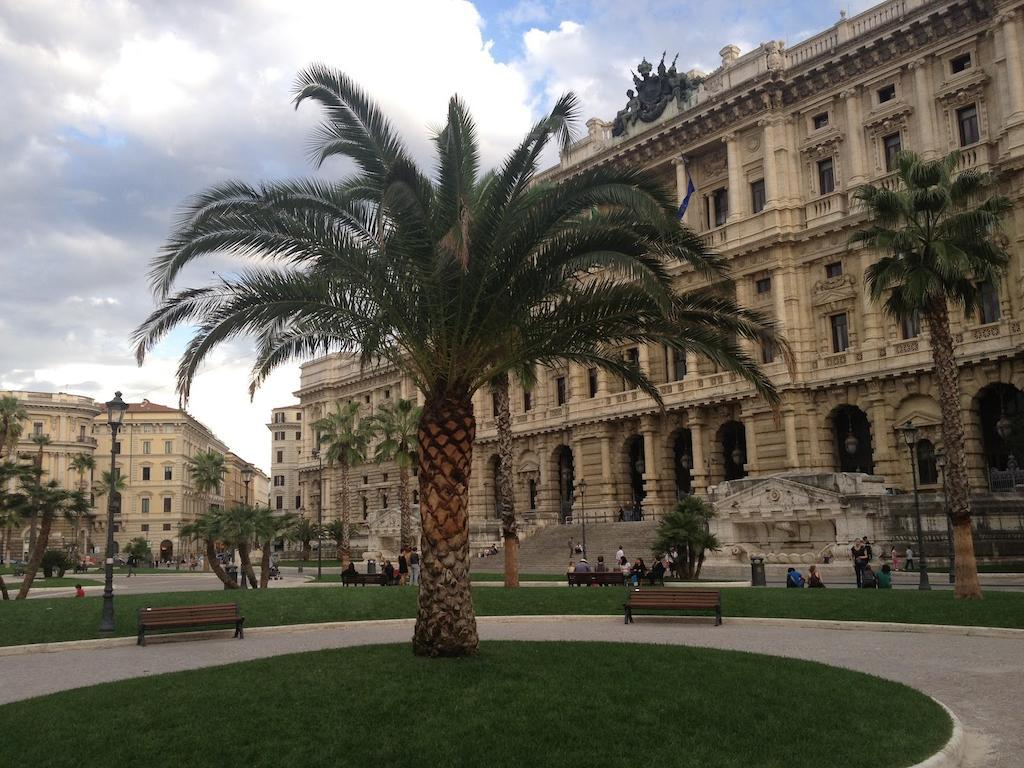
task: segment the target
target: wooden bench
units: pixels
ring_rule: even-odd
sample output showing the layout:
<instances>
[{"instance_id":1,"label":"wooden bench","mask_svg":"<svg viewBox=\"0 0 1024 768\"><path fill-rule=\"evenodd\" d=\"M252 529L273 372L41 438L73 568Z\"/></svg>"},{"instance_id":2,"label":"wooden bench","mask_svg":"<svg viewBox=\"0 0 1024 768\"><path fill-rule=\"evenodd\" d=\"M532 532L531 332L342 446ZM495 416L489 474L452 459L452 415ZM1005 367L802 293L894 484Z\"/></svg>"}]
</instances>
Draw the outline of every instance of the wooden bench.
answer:
<instances>
[{"instance_id":1,"label":"wooden bench","mask_svg":"<svg viewBox=\"0 0 1024 768\"><path fill-rule=\"evenodd\" d=\"M147 630L177 629L199 627L234 625L235 629L234 637L244 639L243 622L238 603L218 604L174 607L146 608L138 608L138 645L145 645L145 634Z\"/></svg>"},{"instance_id":2,"label":"wooden bench","mask_svg":"<svg viewBox=\"0 0 1024 768\"><path fill-rule=\"evenodd\" d=\"M346 573L342 572L342 586L353 585L384 585L384 573L375 574L351 573Z\"/></svg>"},{"instance_id":3,"label":"wooden bench","mask_svg":"<svg viewBox=\"0 0 1024 768\"><path fill-rule=\"evenodd\" d=\"M720 592L715 591L684 589L662 589L658 590L635 590L630 592L627 601L624 605L625 624L633 623L633 610L666 610L670 611L691 610L713 610L715 614L715 625L719 626L722 622Z\"/></svg>"},{"instance_id":4,"label":"wooden bench","mask_svg":"<svg viewBox=\"0 0 1024 768\"><path fill-rule=\"evenodd\" d=\"M582 586L599 585L603 586L612 585L624 585L625 579L621 572L611 571L606 572L595 572L567 573L568 586Z\"/></svg>"}]
</instances>

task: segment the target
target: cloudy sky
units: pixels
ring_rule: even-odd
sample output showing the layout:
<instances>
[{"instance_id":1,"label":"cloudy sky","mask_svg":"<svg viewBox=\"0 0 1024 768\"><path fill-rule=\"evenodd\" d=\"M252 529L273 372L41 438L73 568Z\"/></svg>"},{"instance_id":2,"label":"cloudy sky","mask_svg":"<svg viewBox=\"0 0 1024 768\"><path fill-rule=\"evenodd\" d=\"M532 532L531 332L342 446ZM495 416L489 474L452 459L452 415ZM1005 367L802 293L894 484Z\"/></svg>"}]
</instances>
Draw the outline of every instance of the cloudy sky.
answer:
<instances>
[{"instance_id":1,"label":"cloudy sky","mask_svg":"<svg viewBox=\"0 0 1024 768\"><path fill-rule=\"evenodd\" d=\"M732 0L728 3L687 0L518 0L376 0L195 0L1 0L0 16L0 388L76 392L107 401L118 388L128 397L175 405L173 372L188 333L175 333L139 369L132 358L128 335L154 305L145 274L183 199L209 185L230 178L252 181L310 175L304 143L317 116L314 106L294 111L289 100L295 72L311 62L325 62L354 76L382 103L420 159L429 163L428 127L441 122L448 96L457 91L470 104L482 135L484 160L493 165L557 96L570 88L582 98L584 115L610 119L621 106L636 62L679 52L679 70L716 68L720 47L733 42L745 52L768 38L794 43L836 22L841 8L853 14L874 3L869 0ZM265 427L271 406L293 403L299 369L281 370L250 403L246 386L251 346L240 342L218 355L197 379L189 409L243 457L269 469L269 433ZM192 286L209 280L218 263L206 263L184 276ZM327 165L319 174L344 175L343 165Z\"/></svg>"}]
</instances>

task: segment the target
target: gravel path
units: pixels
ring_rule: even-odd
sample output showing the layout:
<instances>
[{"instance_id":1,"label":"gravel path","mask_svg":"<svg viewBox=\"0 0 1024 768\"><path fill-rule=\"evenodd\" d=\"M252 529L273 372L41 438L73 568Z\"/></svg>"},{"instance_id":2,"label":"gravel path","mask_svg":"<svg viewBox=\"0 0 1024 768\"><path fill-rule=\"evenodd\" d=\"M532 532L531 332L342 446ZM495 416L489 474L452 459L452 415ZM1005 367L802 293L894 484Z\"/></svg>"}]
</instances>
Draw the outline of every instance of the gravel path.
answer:
<instances>
[{"instance_id":1,"label":"gravel path","mask_svg":"<svg viewBox=\"0 0 1024 768\"><path fill-rule=\"evenodd\" d=\"M967 730L971 765L992 768L1019 768L1024 766L1024 731L1020 720L1024 707L1024 642L1014 639L937 634L763 626L727 621L721 628L686 620L642 617L628 627L617 617L489 617L479 619L480 636L485 640L578 640L679 644L748 651L812 660L862 671L914 686L943 702L958 715ZM0 657L0 703L102 682L229 663L289 653L368 644L410 641L412 619L316 628L250 630L244 642L232 640L223 632L204 639L154 641L146 647L86 648Z\"/></svg>"}]
</instances>

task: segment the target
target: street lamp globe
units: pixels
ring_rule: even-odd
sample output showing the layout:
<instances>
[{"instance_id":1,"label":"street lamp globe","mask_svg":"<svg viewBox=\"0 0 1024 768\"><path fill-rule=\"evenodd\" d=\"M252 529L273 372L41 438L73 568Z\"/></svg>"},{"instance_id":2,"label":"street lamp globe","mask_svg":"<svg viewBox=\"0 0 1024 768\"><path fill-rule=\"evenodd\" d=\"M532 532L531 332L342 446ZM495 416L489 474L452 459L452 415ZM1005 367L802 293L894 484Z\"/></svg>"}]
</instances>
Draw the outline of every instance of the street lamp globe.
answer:
<instances>
[{"instance_id":1,"label":"street lamp globe","mask_svg":"<svg viewBox=\"0 0 1024 768\"><path fill-rule=\"evenodd\" d=\"M913 448L916 442L916 436L918 432L918 428L913 424L912 420L908 420L903 426L897 428L901 433L908 448Z\"/></svg>"},{"instance_id":2,"label":"street lamp globe","mask_svg":"<svg viewBox=\"0 0 1024 768\"><path fill-rule=\"evenodd\" d=\"M859 446L859 440L850 432L844 440L844 448L847 454L854 455L857 453Z\"/></svg>"},{"instance_id":3,"label":"street lamp globe","mask_svg":"<svg viewBox=\"0 0 1024 768\"><path fill-rule=\"evenodd\" d=\"M690 469L691 465L691 457L685 453L680 456L679 460L679 464L680 468L686 471Z\"/></svg>"},{"instance_id":4,"label":"street lamp globe","mask_svg":"<svg viewBox=\"0 0 1024 768\"><path fill-rule=\"evenodd\" d=\"M1006 440L1009 438L1012 432L1012 425L1010 419L1004 414L1002 414L995 424L996 430L1001 439Z\"/></svg>"},{"instance_id":5,"label":"street lamp globe","mask_svg":"<svg viewBox=\"0 0 1024 768\"><path fill-rule=\"evenodd\" d=\"M108 412L108 424L116 430L122 425L125 413L130 406L122 400L122 392L116 391L113 399L105 404Z\"/></svg>"},{"instance_id":6,"label":"street lamp globe","mask_svg":"<svg viewBox=\"0 0 1024 768\"><path fill-rule=\"evenodd\" d=\"M739 465L743 464L744 458L744 453L738 446L731 452L730 456L734 464Z\"/></svg>"},{"instance_id":7,"label":"street lamp globe","mask_svg":"<svg viewBox=\"0 0 1024 768\"><path fill-rule=\"evenodd\" d=\"M246 465L241 472L243 483L247 484L251 482L253 478L254 472L254 468L250 465Z\"/></svg>"}]
</instances>

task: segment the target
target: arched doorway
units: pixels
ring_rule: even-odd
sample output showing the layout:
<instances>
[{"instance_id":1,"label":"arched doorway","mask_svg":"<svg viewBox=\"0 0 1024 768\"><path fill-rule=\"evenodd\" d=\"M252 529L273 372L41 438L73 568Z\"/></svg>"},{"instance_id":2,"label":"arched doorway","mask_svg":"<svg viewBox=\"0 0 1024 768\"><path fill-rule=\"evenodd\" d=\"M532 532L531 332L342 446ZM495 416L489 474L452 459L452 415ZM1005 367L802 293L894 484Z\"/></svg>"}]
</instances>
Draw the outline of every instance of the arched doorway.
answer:
<instances>
[{"instance_id":1,"label":"arched doorway","mask_svg":"<svg viewBox=\"0 0 1024 768\"><path fill-rule=\"evenodd\" d=\"M1007 470L1011 455L1018 467L1024 459L1024 394L1014 386L1006 383L995 383L982 389L978 396L978 405L981 424L982 440L987 469Z\"/></svg>"},{"instance_id":2,"label":"arched doorway","mask_svg":"<svg viewBox=\"0 0 1024 768\"><path fill-rule=\"evenodd\" d=\"M634 514L638 514L641 508L646 495L644 487L643 475L646 468L645 464L644 443L642 436L635 436L629 439L628 448L629 476L631 495L631 508Z\"/></svg>"},{"instance_id":3,"label":"arched doorway","mask_svg":"<svg viewBox=\"0 0 1024 768\"><path fill-rule=\"evenodd\" d=\"M556 448L556 456L559 498L559 519L562 523L572 519L572 509L574 490L574 465L572 451L568 446L563 445Z\"/></svg>"},{"instance_id":4,"label":"arched doorway","mask_svg":"<svg viewBox=\"0 0 1024 768\"><path fill-rule=\"evenodd\" d=\"M676 436L673 447L673 462L675 473L676 499L679 500L692 493L692 437L689 429L682 429Z\"/></svg>"},{"instance_id":5,"label":"arched doorway","mask_svg":"<svg viewBox=\"0 0 1024 768\"><path fill-rule=\"evenodd\" d=\"M159 553L159 557L162 562L169 562L173 560L173 543L169 540L164 540L160 542Z\"/></svg>"},{"instance_id":6,"label":"arched doorway","mask_svg":"<svg viewBox=\"0 0 1024 768\"><path fill-rule=\"evenodd\" d=\"M833 411L831 420L834 438L835 461L836 471L843 472L854 472L873 474L873 453L870 424L867 415L858 407L851 405L841 405Z\"/></svg>"},{"instance_id":7,"label":"arched doorway","mask_svg":"<svg viewBox=\"0 0 1024 768\"><path fill-rule=\"evenodd\" d=\"M745 428L741 421L727 421L718 429L718 440L722 451L725 480L733 480L740 479L746 476L745 464L747 459L746 451Z\"/></svg>"}]
</instances>

